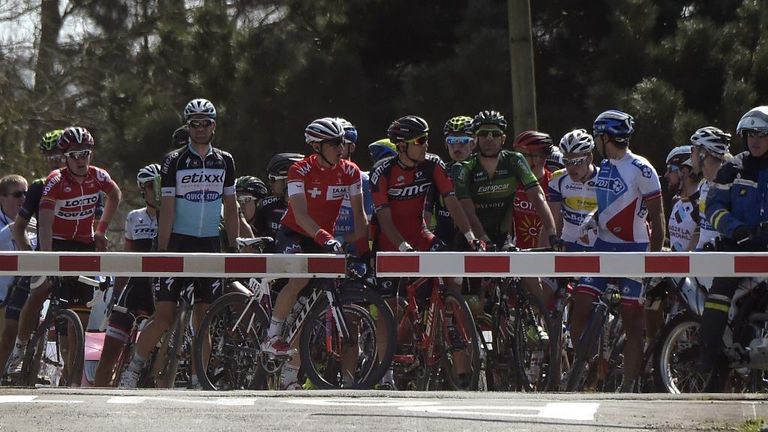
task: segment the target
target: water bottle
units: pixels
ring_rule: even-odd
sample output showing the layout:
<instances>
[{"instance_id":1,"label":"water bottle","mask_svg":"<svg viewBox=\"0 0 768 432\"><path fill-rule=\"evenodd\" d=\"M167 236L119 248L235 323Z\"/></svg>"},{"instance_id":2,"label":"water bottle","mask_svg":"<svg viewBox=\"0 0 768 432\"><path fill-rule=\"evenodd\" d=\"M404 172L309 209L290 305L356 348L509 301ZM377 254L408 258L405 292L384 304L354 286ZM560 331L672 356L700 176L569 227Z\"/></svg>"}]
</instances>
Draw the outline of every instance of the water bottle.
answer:
<instances>
[{"instance_id":1,"label":"water bottle","mask_svg":"<svg viewBox=\"0 0 768 432\"><path fill-rule=\"evenodd\" d=\"M307 302L307 298L304 296L300 296L297 300L288 316L286 317L285 324L285 328L291 329L297 318L299 313Z\"/></svg>"}]
</instances>

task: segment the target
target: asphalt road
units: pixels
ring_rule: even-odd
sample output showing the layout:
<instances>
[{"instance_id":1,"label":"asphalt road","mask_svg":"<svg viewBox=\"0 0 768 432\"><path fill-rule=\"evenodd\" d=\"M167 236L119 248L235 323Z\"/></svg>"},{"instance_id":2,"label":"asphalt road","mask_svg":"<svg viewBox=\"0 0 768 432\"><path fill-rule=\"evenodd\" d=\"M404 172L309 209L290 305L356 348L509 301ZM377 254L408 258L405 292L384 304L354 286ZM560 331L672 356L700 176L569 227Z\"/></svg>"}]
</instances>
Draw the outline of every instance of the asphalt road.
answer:
<instances>
[{"instance_id":1,"label":"asphalt road","mask_svg":"<svg viewBox=\"0 0 768 432\"><path fill-rule=\"evenodd\" d=\"M433 393L358 391L320 392L215 392L147 390L125 391L102 389L20 389L2 388L0 392L0 431L72 431L95 432L118 431L238 431L247 430L270 431L438 431L552 431L569 430L584 431L687 430L734 430L749 419L768 418L768 401L765 395L697 395L693 396L588 394L461 393Z\"/></svg>"}]
</instances>

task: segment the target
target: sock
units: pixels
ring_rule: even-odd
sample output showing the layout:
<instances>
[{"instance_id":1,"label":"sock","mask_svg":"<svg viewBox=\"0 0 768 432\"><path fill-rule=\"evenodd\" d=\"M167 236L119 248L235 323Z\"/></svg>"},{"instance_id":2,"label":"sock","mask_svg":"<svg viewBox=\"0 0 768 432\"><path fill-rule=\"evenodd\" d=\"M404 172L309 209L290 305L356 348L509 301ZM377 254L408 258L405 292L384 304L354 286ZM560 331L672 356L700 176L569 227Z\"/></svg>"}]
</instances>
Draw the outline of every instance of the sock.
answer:
<instances>
[{"instance_id":1,"label":"sock","mask_svg":"<svg viewBox=\"0 0 768 432\"><path fill-rule=\"evenodd\" d=\"M194 386L195 386L199 384L199 382L198 378L196 374L192 374L191 376L190 374L190 384Z\"/></svg>"},{"instance_id":2,"label":"sock","mask_svg":"<svg viewBox=\"0 0 768 432\"><path fill-rule=\"evenodd\" d=\"M389 383L394 382L394 376L393 369L391 368L387 370L382 378L381 382L385 383Z\"/></svg>"},{"instance_id":3,"label":"sock","mask_svg":"<svg viewBox=\"0 0 768 432\"><path fill-rule=\"evenodd\" d=\"M282 328L283 326L284 320L277 320L277 319L273 317L270 321L270 325L268 331L268 337L271 338L275 336L280 336L282 332Z\"/></svg>"},{"instance_id":4,"label":"sock","mask_svg":"<svg viewBox=\"0 0 768 432\"><path fill-rule=\"evenodd\" d=\"M298 374L299 368L293 365L289 364L285 364L281 371L281 380L283 387L293 383L297 382L298 378Z\"/></svg>"},{"instance_id":5,"label":"sock","mask_svg":"<svg viewBox=\"0 0 768 432\"><path fill-rule=\"evenodd\" d=\"M131 360L130 365L129 363L128 370L130 370L136 372L140 372L142 369L146 361L147 360L136 353Z\"/></svg>"}]
</instances>

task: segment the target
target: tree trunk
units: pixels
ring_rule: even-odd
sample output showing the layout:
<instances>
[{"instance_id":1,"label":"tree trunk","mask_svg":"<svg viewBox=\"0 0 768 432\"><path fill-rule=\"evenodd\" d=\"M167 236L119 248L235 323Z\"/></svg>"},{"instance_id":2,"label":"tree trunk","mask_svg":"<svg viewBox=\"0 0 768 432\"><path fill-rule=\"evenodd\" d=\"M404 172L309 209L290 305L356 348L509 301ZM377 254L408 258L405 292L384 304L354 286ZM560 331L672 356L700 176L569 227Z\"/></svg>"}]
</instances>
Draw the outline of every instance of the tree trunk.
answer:
<instances>
[{"instance_id":1,"label":"tree trunk","mask_svg":"<svg viewBox=\"0 0 768 432\"><path fill-rule=\"evenodd\" d=\"M525 130L533 130L537 129L536 104L536 97L533 52L531 32L531 23L530 0L508 0L508 14L511 72L512 95L513 101L513 121L514 133L517 134Z\"/></svg>"}]
</instances>

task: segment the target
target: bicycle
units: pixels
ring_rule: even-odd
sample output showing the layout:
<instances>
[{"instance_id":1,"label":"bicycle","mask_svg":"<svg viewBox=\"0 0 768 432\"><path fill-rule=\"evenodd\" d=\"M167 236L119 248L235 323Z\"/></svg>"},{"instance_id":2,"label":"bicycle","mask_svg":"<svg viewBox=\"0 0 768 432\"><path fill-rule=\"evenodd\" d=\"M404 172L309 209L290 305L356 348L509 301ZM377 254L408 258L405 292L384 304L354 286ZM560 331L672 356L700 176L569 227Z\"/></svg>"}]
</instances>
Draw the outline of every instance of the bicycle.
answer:
<instances>
[{"instance_id":1,"label":"bicycle","mask_svg":"<svg viewBox=\"0 0 768 432\"><path fill-rule=\"evenodd\" d=\"M478 386L481 363L479 340L472 315L462 295L447 287L441 278L431 278L420 278L408 284L405 290L407 299L398 299L398 314L397 339L399 343L399 353L394 355L393 364L397 374L396 380L405 381L407 389L420 390L430 390L434 388L440 388L442 384L452 390L476 390ZM425 285L429 291L429 296L426 302L419 300L419 289Z\"/></svg>"}]
</instances>

